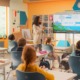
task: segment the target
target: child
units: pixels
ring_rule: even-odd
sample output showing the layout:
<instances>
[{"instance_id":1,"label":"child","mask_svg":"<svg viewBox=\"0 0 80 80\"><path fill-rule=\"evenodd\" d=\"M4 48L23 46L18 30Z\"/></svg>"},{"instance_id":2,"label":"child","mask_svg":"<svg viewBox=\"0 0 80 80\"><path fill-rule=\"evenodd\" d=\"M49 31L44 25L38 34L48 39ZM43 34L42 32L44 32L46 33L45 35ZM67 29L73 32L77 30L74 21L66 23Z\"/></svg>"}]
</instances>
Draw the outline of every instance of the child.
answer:
<instances>
[{"instance_id":1,"label":"child","mask_svg":"<svg viewBox=\"0 0 80 80\"><path fill-rule=\"evenodd\" d=\"M50 44L48 45L54 46L52 43L51 37L47 37L45 43L46 44Z\"/></svg>"},{"instance_id":2,"label":"child","mask_svg":"<svg viewBox=\"0 0 80 80\"><path fill-rule=\"evenodd\" d=\"M26 40L24 38L20 38L18 42L18 46L17 51L22 51L24 46L26 45Z\"/></svg>"},{"instance_id":3,"label":"child","mask_svg":"<svg viewBox=\"0 0 80 80\"><path fill-rule=\"evenodd\" d=\"M54 76L51 74L45 71L39 67L35 64L36 58L36 53L33 47L29 46L25 46L22 53L22 59L23 63L18 66L17 70L23 71L26 72L38 72L44 75L46 79L47 80L54 80Z\"/></svg>"},{"instance_id":4,"label":"child","mask_svg":"<svg viewBox=\"0 0 80 80\"><path fill-rule=\"evenodd\" d=\"M47 48L47 50L49 49L49 50L51 50L49 51L50 52L48 56L49 56L50 58L53 58L53 63L54 65L53 65L53 68L59 68L59 62L60 62L59 57L56 53L55 54L53 48L54 45L52 44L52 41L50 37L47 37L45 43L46 46L50 46ZM50 48L50 49L49 48ZM50 51L51 51L51 52Z\"/></svg>"},{"instance_id":5,"label":"child","mask_svg":"<svg viewBox=\"0 0 80 80\"><path fill-rule=\"evenodd\" d=\"M8 40L9 38L9 42L7 43L9 43L8 52L15 51L16 50L18 46L16 40L15 42L15 37L12 33L10 36L9 34Z\"/></svg>"}]
</instances>

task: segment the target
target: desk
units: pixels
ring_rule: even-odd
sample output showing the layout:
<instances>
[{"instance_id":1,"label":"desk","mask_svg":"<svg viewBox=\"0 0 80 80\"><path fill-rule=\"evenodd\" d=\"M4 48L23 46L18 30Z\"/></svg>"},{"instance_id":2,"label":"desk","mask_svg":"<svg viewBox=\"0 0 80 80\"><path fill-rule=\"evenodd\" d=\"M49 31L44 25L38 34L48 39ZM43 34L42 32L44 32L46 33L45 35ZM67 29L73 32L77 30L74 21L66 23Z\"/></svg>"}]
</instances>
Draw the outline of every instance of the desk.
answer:
<instances>
[{"instance_id":1,"label":"desk","mask_svg":"<svg viewBox=\"0 0 80 80\"><path fill-rule=\"evenodd\" d=\"M27 43L33 43L33 40L27 40Z\"/></svg>"},{"instance_id":2,"label":"desk","mask_svg":"<svg viewBox=\"0 0 80 80\"><path fill-rule=\"evenodd\" d=\"M29 46L34 46L34 44L27 44L29 43L25 44Z\"/></svg>"},{"instance_id":3,"label":"desk","mask_svg":"<svg viewBox=\"0 0 80 80\"><path fill-rule=\"evenodd\" d=\"M3 56L3 58L6 50L7 52L7 48L0 47L0 57L2 53Z\"/></svg>"},{"instance_id":4,"label":"desk","mask_svg":"<svg viewBox=\"0 0 80 80\"><path fill-rule=\"evenodd\" d=\"M0 47L0 52L3 51L1 52L6 51L7 51L7 48L4 48Z\"/></svg>"},{"instance_id":5,"label":"desk","mask_svg":"<svg viewBox=\"0 0 80 80\"><path fill-rule=\"evenodd\" d=\"M27 40L28 42L32 42L34 40Z\"/></svg>"},{"instance_id":6,"label":"desk","mask_svg":"<svg viewBox=\"0 0 80 80\"><path fill-rule=\"evenodd\" d=\"M68 51L72 48L70 47L54 47L55 52L59 53L58 52L60 53L61 52L65 53L63 52L70 52Z\"/></svg>"},{"instance_id":7,"label":"desk","mask_svg":"<svg viewBox=\"0 0 80 80\"><path fill-rule=\"evenodd\" d=\"M10 63L8 59L0 59L0 61L4 61L4 63L0 62L0 68L4 68L3 69L4 80L6 80L5 75L5 66L9 64Z\"/></svg>"},{"instance_id":8,"label":"desk","mask_svg":"<svg viewBox=\"0 0 80 80\"><path fill-rule=\"evenodd\" d=\"M54 70L55 71L51 70L48 70L48 72L54 75L55 79L56 80L73 80L73 78L77 76L77 74L71 73L62 72Z\"/></svg>"}]
</instances>

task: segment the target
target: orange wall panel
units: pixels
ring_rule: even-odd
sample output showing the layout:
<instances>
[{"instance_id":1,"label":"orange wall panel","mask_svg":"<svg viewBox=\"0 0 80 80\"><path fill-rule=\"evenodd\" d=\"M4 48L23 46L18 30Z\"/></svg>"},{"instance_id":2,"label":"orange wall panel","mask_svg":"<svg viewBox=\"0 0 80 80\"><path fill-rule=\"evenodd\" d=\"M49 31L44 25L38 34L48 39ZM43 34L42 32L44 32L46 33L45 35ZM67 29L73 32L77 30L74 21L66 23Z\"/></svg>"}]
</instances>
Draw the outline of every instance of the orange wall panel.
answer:
<instances>
[{"instance_id":1,"label":"orange wall panel","mask_svg":"<svg viewBox=\"0 0 80 80\"><path fill-rule=\"evenodd\" d=\"M28 25L31 30L32 28L32 16L35 15L39 15L52 14L59 12L64 12L66 10L72 10L72 8L76 0L59 0L61 1L58 0L57 1L43 2L38 2L28 3L28 23L29 21Z\"/></svg>"},{"instance_id":2,"label":"orange wall panel","mask_svg":"<svg viewBox=\"0 0 80 80\"><path fill-rule=\"evenodd\" d=\"M44 2L38 2L28 3L28 28L32 29L32 16L35 15L41 15L50 14L54 14L59 12L63 12L67 10L72 10L72 8L76 0L54 0L56 1ZM56 34L54 34L54 38L56 39ZM54 45L56 44L55 42Z\"/></svg>"}]
</instances>

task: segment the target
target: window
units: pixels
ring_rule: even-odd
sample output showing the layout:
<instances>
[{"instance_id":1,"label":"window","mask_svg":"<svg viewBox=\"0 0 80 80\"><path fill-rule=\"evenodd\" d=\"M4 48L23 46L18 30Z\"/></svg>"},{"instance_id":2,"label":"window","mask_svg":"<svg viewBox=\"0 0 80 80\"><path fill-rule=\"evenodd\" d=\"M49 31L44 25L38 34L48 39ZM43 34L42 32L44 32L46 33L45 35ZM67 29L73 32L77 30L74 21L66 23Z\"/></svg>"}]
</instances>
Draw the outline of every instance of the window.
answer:
<instances>
[{"instance_id":1,"label":"window","mask_svg":"<svg viewBox=\"0 0 80 80\"><path fill-rule=\"evenodd\" d=\"M0 36L2 36L6 34L6 7L2 6L0 6Z\"/></svg>"}]
</instances>

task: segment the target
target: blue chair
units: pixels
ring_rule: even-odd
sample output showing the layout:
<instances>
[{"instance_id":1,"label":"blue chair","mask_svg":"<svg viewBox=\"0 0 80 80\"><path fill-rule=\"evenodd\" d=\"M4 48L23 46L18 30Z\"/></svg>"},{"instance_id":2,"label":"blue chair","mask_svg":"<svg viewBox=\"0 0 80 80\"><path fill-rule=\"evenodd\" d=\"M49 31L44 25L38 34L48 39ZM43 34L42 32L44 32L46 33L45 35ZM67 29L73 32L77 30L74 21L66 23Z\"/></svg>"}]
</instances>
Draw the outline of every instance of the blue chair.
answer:
<instances>
[{"instance_id":1,"label":"blue chair","mask_svg":"<svg viewBox=\"0 0 80 80\"><path fill-rule=\"evenodd\" d=\"M69 47L70 45L70 43L66 40L60 40L59 42L58 40L57 47Z\"/></svg>"},{"instance_id":2,"label":"blue chair","mask_svg":"<svg viewBox=\"0 0 80 80\"><path fill-rule=\"evenodd\" d=\"M79 77L80 80L80 56L70 56L69 59L69 64L73 72L77 74L78 76L76 77ZM79 79L77 79L77 80L78 80Z\"/></svg>"},{"instance_id":3,"label":"blue chair","mask_svg":"<svg viewBox=\"0 0 80 80\"><path fill-rule=\"evenodd\" d=\"M42 49L43 51L47 51L49 53L53 52L53 47L52 46L47 44L48 45L42 44Z\"/></svg>"},{"instance_id":4,"label":"blue chair","mask_svg":"<svg viewBox=\"0 0 80 80\"><path fill-rule=\"evenodd\" d=\"M15 70L18 66L18 65L22 63L21 59L22 51L12 51L10 52L11 60L11 67L9 68L13 69L8 73L7 80L8 80L8 78L12 70Z\"/></svg>"},{"instance_id":5,"label":"blue chair","mask_svg":"<svg viewBox=\"0 0 80 80\"><path fill-rule=\"evenodd\" d=\"M16 51L17 47L18 47L17 42L13 40L13 41L8 40L10 41L7 43L9 43L8 52L10 53L12 51Z\"/></svg>"},{"instance_id":6,"label":"blue chair","mask_svg":"<svg viewBox=\"0 0 80 80\"><path fill-rule=\"evenodd\" d=\"M19 64L21 64L22 60L21 62L22 51L12 51L10 52L11 58L11 67L13 70L16 69Z\"/></svg>"},{"instance_id":7,"label":"blue chair","mask_svg":"<svg viewBox=\"0 0 80 80\"><path fill-rule=\"evenodd\" d=\"M46 80L44 76L41 74L37 72L24 72L16 70L16 72L17 80Z\"/></svg>"}]
</instances>

